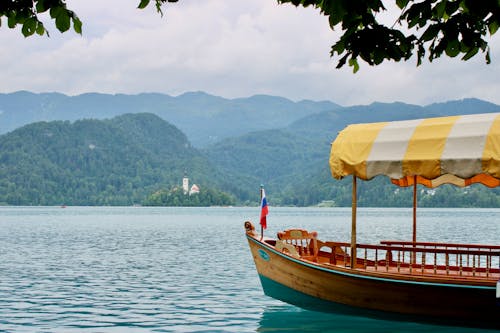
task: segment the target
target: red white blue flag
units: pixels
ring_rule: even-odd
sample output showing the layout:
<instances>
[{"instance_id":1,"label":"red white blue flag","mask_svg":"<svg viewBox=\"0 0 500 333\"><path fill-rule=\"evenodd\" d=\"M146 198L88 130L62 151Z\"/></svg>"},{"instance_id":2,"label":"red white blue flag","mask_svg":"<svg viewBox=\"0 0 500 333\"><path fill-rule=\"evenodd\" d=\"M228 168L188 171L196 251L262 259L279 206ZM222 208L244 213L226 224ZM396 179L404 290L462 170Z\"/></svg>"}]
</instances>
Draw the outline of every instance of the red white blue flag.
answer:
<instances>
[{"instance_id":1,"label":"red white blue flag","mask_svg":"<svg viewBox=\"0 0 500 333\"><path fill-rule=\"evenodd\" d=\"M261 225L263 229L266 229L267 227L267 223L266 218L268 214L268 207L264 189L262 188L261 207L260 225Z\"/></svg>"}]
</instances>

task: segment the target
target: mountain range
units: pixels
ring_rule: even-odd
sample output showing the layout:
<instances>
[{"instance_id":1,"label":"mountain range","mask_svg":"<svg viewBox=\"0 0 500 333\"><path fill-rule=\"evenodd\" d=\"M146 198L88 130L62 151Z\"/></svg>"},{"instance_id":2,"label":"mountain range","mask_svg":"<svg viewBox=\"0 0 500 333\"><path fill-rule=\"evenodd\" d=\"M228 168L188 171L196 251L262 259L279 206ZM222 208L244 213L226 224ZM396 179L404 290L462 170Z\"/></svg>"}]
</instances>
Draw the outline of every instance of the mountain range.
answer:
<instances>
[{"instance_id":1,"label":"mountain range","mask_svg":"<svg viewBox=\"0 0 500 333\"><path fill-rule=\"evenodd\" d=\"M190 92L174 97L165 94L149 93L134 95L89 93L75 96L69 96L58 93L45 93L37 94L25 91L6 94L0 94L0 134L11 131L23 125L39 121L93 119L106 119L126 113L154 113L177 127L187 135L191 143L197 147L203 147L225 138L237 136L249 132L284 127L301 118L318 112L336 109L341 106L328 101L316 102L306 100L295 102L281 97L258 95L246 98L228 99L207 94L203 92Z\"/></svg>"},{"instance_id":2,"label":"mountain range","mask_svg":"<svg viewBox=\"0 0 500 333\"><path fill-rule=\"evenodd\" d=\"M234 196L241 205L258 201L258 186L264 183L271 203L285 205L313 205L325 200L333 200L336 205L346 205L349 200L348 182L331 180L328 169L328 157L331 143L340 129L351 123L412 119L448 115L500 112L500 106L477 99L467 99L420 106L401 103L375 103L368 105L344 107L332 102L293 101L280 97L262 95L237 99L226 99L200 92L188 93L175 97L159 94L121 95L87 94L72 97L56 93L44 94L19 92L10 94L0 94L0 146L0 188L8 189L0 201L9 204L20 204L20 198L30 197L21 204L52 204L59 202L70 204L137 204L153 191L174 185L186 171L197 182L213 186ZM371 205L379 203L381 196L377 191L384 191L391 205L407 205L392 194L395 190L382 180L376 180L377 185L360 199L360 204ZM65 184L52 201L37 200L37 193L20 193L20 182L24 182L26 188L48 180L53 184L37 190L39 196L59 184ZM489 206L498 204L494 192L486 198ZM85 193L75 194L75 188L85 189ZM73 194L73 201L67 200L70 189ZM442 193L451 191L445 188Z\"/></svg>"}]
</instances>

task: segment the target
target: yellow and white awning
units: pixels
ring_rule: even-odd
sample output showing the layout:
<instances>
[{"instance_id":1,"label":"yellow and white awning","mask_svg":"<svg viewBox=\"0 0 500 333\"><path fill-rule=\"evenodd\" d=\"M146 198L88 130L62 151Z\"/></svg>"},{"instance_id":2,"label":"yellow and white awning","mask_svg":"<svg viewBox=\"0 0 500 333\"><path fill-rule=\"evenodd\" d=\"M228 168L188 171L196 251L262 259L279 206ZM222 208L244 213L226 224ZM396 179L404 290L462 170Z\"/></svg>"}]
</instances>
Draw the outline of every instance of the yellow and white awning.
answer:
<instances>
[{"instance_id":1,"label":"yellow and white awning","mask_svg":"<svg viewBox=\"0 0 500 333\"><path fill-rule=\"evenodd\" d=\"M480 114L365 124L350 125L340 132L332 145L330 157L330 166L333 177L339 179L349 175L354 175L367 181L378 175L390 176L394 184L401 186L412 185L415 179L421 184L434 188L444 183L450 183L460 186L466 186L476 182L491 187L500 186L500 113Z\"/></svg>"}]
</instances>

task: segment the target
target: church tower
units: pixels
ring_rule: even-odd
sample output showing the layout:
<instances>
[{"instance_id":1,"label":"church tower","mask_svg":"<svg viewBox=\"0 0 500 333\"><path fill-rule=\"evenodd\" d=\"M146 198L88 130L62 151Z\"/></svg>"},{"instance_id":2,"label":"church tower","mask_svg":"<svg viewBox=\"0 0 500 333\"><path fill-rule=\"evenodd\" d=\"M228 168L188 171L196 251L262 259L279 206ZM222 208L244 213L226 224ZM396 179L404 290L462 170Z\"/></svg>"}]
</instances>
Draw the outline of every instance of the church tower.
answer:
<instances>
[{"instance_id":1,"label":"church tower","mask_svg":"<svg viewBox=\"0 0 500 333\"><path fill-rule=\"evenodd\" d=\"M182 181L182 186L184 194L188 194L189 190L189 177L188 179L186 172L185 174Z\"/></svg>"}]
</instances>

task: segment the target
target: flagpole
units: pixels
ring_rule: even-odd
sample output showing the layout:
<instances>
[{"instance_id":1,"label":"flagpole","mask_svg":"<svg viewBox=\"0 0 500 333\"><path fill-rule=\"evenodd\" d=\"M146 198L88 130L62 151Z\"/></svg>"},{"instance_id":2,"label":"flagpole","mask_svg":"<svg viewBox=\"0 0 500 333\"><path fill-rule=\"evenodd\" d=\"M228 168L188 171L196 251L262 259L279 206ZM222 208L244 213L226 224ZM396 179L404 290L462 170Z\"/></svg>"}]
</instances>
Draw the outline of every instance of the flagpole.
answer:
<instances>
[{"instance_id":1,"label":"flagpole","mask_svg":"<svg viewBox=\"0 0 500 333\"><path fill-rule=\"evenodd\" d=\"M262 205L263 192L264 186L262 183L260 186L260 204ZM261 240L263 239L264 227L262 223L260 223L261 227ZM262 210L262 207L261 208Z\"/></svg>"}]
</instances>

